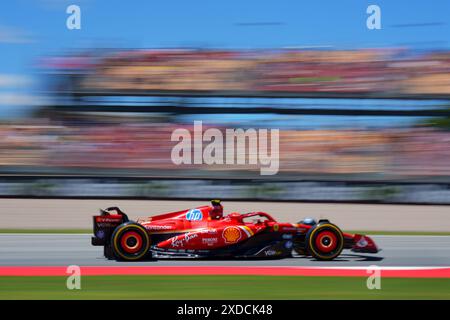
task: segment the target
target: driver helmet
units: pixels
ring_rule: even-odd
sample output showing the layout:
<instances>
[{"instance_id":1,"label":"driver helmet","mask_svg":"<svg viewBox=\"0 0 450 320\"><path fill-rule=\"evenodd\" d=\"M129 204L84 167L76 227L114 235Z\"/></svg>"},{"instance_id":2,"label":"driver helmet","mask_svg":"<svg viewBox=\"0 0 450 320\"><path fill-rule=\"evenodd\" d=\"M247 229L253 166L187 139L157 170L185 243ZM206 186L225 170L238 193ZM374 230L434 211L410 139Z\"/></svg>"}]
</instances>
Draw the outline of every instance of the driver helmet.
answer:
<instances>
[{"instance_id":1,"label":"driver helmet","mask_svg":"<svg viewBox=\"0 0 450 320\"><path fill-rule=\"evenodd\" d=\"M220 202L220 200L212 200L211 203L211 209L209 215L211 219L221 219L223 216L223 208Z\"/></svg>"}]
</instances>

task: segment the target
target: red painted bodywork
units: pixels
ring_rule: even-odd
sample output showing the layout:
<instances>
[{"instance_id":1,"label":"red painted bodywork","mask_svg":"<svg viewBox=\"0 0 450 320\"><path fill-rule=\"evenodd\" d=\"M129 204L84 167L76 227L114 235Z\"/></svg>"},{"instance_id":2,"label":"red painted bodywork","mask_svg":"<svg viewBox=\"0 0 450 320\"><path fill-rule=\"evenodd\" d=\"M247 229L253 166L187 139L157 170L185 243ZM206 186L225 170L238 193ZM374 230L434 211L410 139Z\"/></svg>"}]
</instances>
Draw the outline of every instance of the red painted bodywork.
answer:
<instances>
[{"instance_id":1,"label":"red painted bodywork","mask_svg":"<svg viewBox=\"0 0 450 320\"><path fill-rule=\"evenodd\" d=\"M213 207L207 206L197 207L197 208L168 213L150 217L137 219L137 222L143 226L150 235L167 234L171 237L156 244L157 248L162 249L185 250L204 250L217 249L242 242L254 236L263 231L270 231L293 235L306 234L312 226L307 224L298 224L277 222L273 217L266 213L262 212L253 212L245 214L232 213L220 219L211 219L209 214ZM374 242L370 237L356 234L343 233L347 244L346 248L361 252L374 253L378 252L378 248Z\"/></svg>"}]
</instances>

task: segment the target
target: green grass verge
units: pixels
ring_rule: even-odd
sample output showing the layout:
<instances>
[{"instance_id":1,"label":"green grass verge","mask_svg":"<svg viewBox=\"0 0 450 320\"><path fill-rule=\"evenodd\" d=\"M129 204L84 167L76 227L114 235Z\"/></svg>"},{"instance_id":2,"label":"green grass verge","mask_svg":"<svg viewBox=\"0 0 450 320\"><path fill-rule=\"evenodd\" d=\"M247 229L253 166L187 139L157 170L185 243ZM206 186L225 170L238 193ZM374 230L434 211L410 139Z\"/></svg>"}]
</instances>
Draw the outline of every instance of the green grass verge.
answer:
<instances>
[{"instance_id":1,"label":"green grass verge","mask_svg":"<svg viewBox=\"0 0 450 320\"><path fill-rule=\"evenodd\" d=\"M253 276L86 276L81 278L81 290L67 290L65 277L0 277L0 299L347 299L450 299L450 279L418 279L382 278L380 290L369 290L366 286L366 278L360 277L329 277Z\"/></svg>"},{"instance_id":2,"label":"green grass verge","mask_svg":"<svg viewBox=\"0 0 450 320\"><path fill-rule=\"evenodd\" d=\"M59 233L70 234L88 234L92 233L92 229L0 229L0 234L11 233L33 233L42 234L46 233L53 234ZM384 231L380 230L376 231L347 230L346 230L344 232L353 233L359 233L369 235L415 235L419 236L421 235L444 236L450 236L450 232L438 232L416 231Z\"/></svg>"}]
</instances>

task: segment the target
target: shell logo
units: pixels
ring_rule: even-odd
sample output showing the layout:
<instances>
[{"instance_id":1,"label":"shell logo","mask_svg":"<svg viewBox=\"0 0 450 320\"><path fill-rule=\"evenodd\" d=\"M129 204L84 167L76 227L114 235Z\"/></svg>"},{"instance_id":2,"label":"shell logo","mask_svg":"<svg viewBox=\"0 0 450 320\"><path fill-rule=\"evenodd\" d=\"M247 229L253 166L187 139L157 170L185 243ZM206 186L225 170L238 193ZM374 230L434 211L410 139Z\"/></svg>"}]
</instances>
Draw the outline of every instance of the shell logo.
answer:
<instances>
[{"instance_id":1,"label":"shell logo","mask_svg":"<svg viewBox=\"0 0 450 320\"><path fill-rule=\"evenodd\" d=\"M241 237L242 236L241 231L238 227L230 226L231 227L226 227L223 231L222 236L224 239L226 243L236 243Z\"/></svg>"}]
</instances>

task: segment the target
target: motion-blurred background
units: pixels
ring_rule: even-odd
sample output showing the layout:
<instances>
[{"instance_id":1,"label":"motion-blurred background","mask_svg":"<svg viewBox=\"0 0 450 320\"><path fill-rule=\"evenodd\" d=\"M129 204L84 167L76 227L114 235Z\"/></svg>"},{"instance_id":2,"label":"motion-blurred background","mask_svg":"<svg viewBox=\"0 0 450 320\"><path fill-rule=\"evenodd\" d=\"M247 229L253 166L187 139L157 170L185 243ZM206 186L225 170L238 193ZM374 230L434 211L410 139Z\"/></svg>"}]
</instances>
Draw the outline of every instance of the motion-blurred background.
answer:
<instances>
[{"instance_id":1,"label":"motion-blurred background","mask_svg":"<svg viewBox=\"0 0 450 320\"><path fill-rule=\"evenodd\" d=\"M450 203L450 56L448 15L450 3L436 0L431 6L424 1L376 1L381 8L382 30L369 30L366 26L368 1L273 2L249 1L229 1L212 5L209 1L158 3L140 1L132 8L119 1L76 1L81 9L81 30L68 30L66 7L74 1L39 0L3 3L0 18L0 196L122 197L203 199L207 198L402 203ZM278 175L261 177L259 167L252 165L174 165L170 159L172 147L171 134L177 128L193 129L193 120L202 120L205 128L280 128L280 166Z\"/></svg>"}]
</instances>

